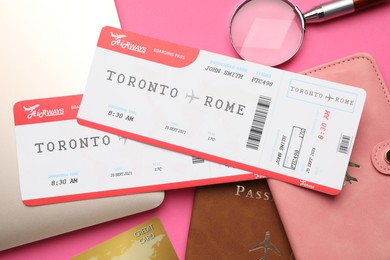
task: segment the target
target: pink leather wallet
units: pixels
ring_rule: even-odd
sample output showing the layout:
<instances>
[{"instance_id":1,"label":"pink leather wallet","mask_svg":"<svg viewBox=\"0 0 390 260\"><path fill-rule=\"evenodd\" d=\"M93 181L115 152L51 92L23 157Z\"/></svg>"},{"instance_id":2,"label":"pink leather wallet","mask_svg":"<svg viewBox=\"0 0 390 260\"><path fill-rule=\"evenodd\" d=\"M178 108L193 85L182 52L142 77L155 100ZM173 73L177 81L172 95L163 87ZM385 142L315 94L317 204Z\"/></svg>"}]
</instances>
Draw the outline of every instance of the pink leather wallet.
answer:
<instances>
[{"instance_id":1,"label":"pink leather wallet","mask_svg":"<svg viewBox=\"0 0 390 260\"><path fill-rule=\"evenodd\" d=\"M390 94L373 57L367 54L358 53L303 72L307 75L364 88L367 92L367 98L355 142L350 161L361 167L349 167L343 189L339 195L333 197L315 192L274 180L269 179L268 182L292 248L297 259L390 259L390 198L388 194L390 186Z\"/></svg>"}]
</instances>

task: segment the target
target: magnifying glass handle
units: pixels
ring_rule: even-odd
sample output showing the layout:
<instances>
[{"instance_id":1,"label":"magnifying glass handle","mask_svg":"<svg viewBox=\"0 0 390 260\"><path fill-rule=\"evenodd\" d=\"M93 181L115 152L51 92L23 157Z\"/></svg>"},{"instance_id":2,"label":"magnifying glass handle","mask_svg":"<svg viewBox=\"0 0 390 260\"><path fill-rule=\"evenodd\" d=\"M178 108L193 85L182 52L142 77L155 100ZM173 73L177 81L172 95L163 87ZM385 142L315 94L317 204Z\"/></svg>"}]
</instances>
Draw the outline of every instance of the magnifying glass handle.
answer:
<instances>
[{"instance_id":1,"label":"magnifying glass handle","mask_svg":"<svg viewBox=\"0 0 390 260\"><path fill-rule=\"evenodd\" d=\"M305 22L308 23L313 23L325 21L331 19L357 11L382 3L387 2L387 0L341 0L337 1L326 3L316 7L310 10L304 14Z\"/></svg>"},{"instance_id":2,"label":"magnifying glass handle","mask_svg":"<svg viewBox=\"0 0 390 260\"><path fill-rule=\"evenodd\" d=\"M382 3L387 2L387 0L356 0L352 1L354 2L355 11L363 10L363 9L374 6L375 5Z\"/></svg>"}]
</instances>

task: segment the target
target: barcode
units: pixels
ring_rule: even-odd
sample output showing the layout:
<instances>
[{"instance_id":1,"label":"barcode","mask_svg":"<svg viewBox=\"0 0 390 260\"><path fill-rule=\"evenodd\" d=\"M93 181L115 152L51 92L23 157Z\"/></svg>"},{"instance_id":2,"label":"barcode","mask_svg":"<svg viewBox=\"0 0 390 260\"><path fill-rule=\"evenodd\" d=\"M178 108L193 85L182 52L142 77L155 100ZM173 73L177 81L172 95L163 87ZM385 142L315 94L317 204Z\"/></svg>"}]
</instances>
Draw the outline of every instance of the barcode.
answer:
<instances>
[{"instance_id":1,"label":"barcode","mask_svg":"<svg viewBox=\"0 0 390 260\"><path fill-rule=\"evenodd\" d=\"M340 153L347 154L349 151L351 139L351 137L346 135L342 135L340 141L338 145L338 152Z\"/></svg>"},{"instance_id":2,"label":"barcode","mask_svg":"<svg viewBox=\"0 0 390 260\"><path fill-rule=\"evenodd\" d=\"M250 131L246 146L248 148L256 150L258 149L263 132L265 123L269 109L271 101L271 98L269 97L264 96L260 95L259 99L258 99L256 111L254 117Z\"/></svg>"},{"instance_id":3,"label":"barcode","mask_svg":"<svg viewBox=\"0 0 390 260\"><path fill-rule=\"evenodd\" d=\"M196 157L195 157L193 155L192 160L192 164L197 164L206 162L204 161L206 160Z\"/></svg>"}]
</instances>

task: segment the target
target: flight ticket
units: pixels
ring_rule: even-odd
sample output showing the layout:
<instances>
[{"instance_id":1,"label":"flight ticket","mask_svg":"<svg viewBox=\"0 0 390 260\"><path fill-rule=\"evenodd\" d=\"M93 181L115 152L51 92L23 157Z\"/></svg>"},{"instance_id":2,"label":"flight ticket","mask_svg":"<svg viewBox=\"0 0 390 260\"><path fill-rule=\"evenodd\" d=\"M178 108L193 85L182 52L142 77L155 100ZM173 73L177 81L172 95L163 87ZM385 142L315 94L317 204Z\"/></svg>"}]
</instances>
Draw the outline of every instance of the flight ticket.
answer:
<instances>
[{"instance_id":1,"label":"flight ticket","mask_svg":"<svg viewBox=\"0 0 390 260\"><path fill-rule=\"evenodd\" d=\"M91 128L79 125L75 119L83 95L65 96L21 101L15 104L14 109L15 126L20 183L22 199L25 205L32 206L137 193L157 191L225 182L253 179L257 178L254 174L201 159L166 150Z\"/></svg>"},{"instance_id":2,"label":"flight ticket","mask_svg":"<svg viewBox=\"0 0 390 260\"><path fill-rule=\"evenodd\" d=\"M84 95L77 118L80 124L164 148L244 170L258 175L277 179L307 188L333 195L338 194L341 190L364 105L366 93L363 89L318 79L217 54L160 40L111 27L106 27L101 30Z\"/></svg>"}]
</instances>

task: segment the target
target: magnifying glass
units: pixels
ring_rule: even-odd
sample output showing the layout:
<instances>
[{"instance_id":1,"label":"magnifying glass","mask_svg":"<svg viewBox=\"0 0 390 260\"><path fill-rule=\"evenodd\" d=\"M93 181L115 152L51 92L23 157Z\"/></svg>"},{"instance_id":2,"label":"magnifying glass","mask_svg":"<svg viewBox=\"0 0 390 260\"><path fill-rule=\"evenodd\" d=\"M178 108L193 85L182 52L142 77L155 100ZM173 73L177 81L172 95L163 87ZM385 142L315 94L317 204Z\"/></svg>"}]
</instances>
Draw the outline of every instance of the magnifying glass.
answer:
<instances>
[{"instance_id":1,"label":"magnifying glass","mask_svg":"<svg viewBox=\"0 0 390 260\"><path fill-rule=\"evenodd\" d=\"M240 57L246 60L270 66L275 66L279 65L293 57L301 46L304 36L306 23L321 22L333 18L358 11L386 1L387 0L342 0L331 2L318 6L303 14L297 7L287 0L247 0L239 6L233 15L230 26L230 37L233 47Z\"/></svg>"}]
</instances>

